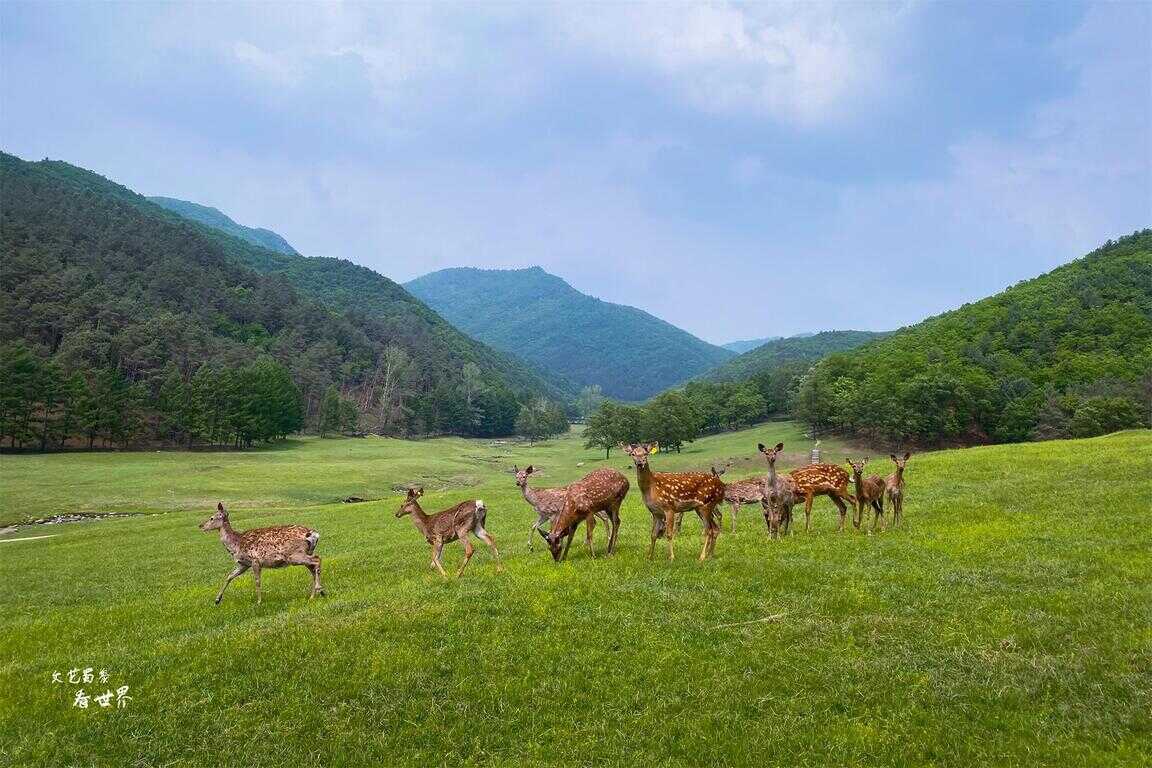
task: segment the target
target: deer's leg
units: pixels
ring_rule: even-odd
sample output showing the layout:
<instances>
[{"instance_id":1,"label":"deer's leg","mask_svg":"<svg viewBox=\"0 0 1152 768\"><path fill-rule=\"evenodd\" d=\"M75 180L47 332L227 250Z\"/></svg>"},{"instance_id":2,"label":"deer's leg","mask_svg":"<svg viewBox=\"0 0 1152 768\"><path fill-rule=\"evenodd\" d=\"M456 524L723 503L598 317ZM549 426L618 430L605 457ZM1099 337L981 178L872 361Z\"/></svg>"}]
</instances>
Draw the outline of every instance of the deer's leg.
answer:
<instances>
[{"instance_id":1,"label":"deer's leg","mask_svg":"<svg viewBox=\"0 0 1152 768\"><path fill-rule=\"evenodd\" d=\"M214 602L217 605L219 605L227 588L234 579L241 575L249 569L249 566L245 564L237 564L233 571L228 575L224 584L217 595Z\"/></svg>"},{"instance_id":2,"label":"deer's leg","mask_svg":"<svg viewBox=\"0 0 1152 768\"><path fill-rule=\"evenodd\" d=\"M654 556L654 550L656 542L663 534L664 518L662 514L652 513L652 521L650 547L647 553L647 558L650 559Z\"/></svg>"},{"instance_id":3,"label":"deer's leg","mask_svg":"<svg viewBox=\"0 0 1152 768\"><path fill-rule=\"evenodd\" d=\"M609 531L608 556L614 555L615 551L620 521L619 508L619 504L615 503L609 507L608 513Z\"/></svg>"},{"instance_id":4,"label":"deer's leg","mask_svg":"<svg viewBox=\"0 0 1152 768\"><path fill-rule=\"evenodd\" d=\"M326 594L321 581L321 560L318 556L313 559L315 560L313 568L314 584L314 588L313 590L316 595L325 596Z\"/></svg>"},{"instance_id":5,"label":"deer's leg","mask_svg":"<svg viewBox=\"0 0 1152 768\"><path fill-rule=\"evenodd\" d=\"M669 560L674 560L674 538L676 531L676 513L673 511L667 511L665 514L664 528L666 537L668 542L668 548Z\"/></svg>"},{"instance_id":6,"label":"deer's leg","mask_svg":"<svg viewBox=\"0 0 1152 768\"><path fill-rule=\"evenodd\" d=\"M258 605L262 603L261 582L261 566L258 560L251 564L253 575L257 600Z\"/></svg>"},{"instance_id":7,"label":"deer's leg","mask_svg":"<svg viewBox=\"0 0 1152 768\"><path fill-rule=\"evenodd\" d=\"M813 502L813 494L805 494L805 533L810 532L811 511Z\"/></svg>"},{"instance_id":8,"label":"deer's leg","mask_svg":"<svg viewBox=\"0 0 1152 768\"><path fill-rule=\"evenodd\" d=\"M839 515L837 530L838 533L843 532L847 514L847 505L837 494L833 493L828 495L838 507Z\"/></svg>"},{"instance_id":9,"label":"deer's leg","mask_svg":"<svg viewBox=\"0 0 1152 768\"><path fill-rule=\"evenodd\" d=\"M740 503L736 501L731 502L732 512L732 521L731 530L734 534L736 532L737 524L737 518L738 512L740 508Z\"/></svg>"},{"instance_id":10,"label":"deer's leg","mask_svg":"<svg viewBox=\"0 0 1152 768\"><path fill-rule=\"evenodd\" d=\"M534 539L537 531L545 520L549 519L547 515L539 515L537 520L530 528L528 540L528 547L530 552L534 552Z\"/></svg>"},{"instance_id":11,"label":"deer's leg","mask_svg":"<svg viewBox=\"0 0 1152 768\"><path fill-rule=\"evenodd\" d=\"M432 545L432 555L431 566L439 572L442 577L447 578L447 575L442 566L441 558L445 542L441 539L436 539Z\"/></svg>"},{"instance_id":12,"label":"deer's leg","mask_svg":"<svg viewBox=\"0 0 1152 768\"><path fill-rule=\"evenodd\" d=\"M474 547L471 542L468 529L458 532L458 537L464 545L465 553L465 557L455 576L458 578L462 575L474 552Z\"/></svg>"},{"instance_id":13,"label":"deer's leg","mask_svg":"<svg viewBox=\"0 0 1152 768\"><path fill-rule=\"evenodd\" d=\"M585 528L586 532L585 542L589 552L590 557L595 557L593 534L595 526L595 515L590 515L586 520Z\"/></svg>"},{"instance_id":14,"label":"deer's leg","mask_svg":"<svg viewBox=\"0 0 1152 768\"><path fill-rule=\"evenodd\" d=\"M490 548L496 563L497 571L502 571L503 567L499 552L493 539L489 533L482 527L478 527L475 532L477 536Z\"/></svg>"}]
</instances>

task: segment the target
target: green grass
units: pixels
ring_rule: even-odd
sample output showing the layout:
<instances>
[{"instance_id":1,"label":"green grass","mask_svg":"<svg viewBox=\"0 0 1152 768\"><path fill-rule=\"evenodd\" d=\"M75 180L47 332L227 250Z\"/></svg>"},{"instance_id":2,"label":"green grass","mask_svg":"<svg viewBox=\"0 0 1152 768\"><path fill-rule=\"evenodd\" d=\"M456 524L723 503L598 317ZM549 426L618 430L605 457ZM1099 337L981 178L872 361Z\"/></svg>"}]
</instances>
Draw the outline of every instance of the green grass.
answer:
<instances>
[{"instance_id":1,"label":"green grass","mask_svg":"<svg viewBox=\"0 0 1152 768\"><path fill-rule=\"evenodd\" d=\"M1152 434L1141 430L1088 440L993 447L915 455L909 465L905 527L878 536L834 533L834 506L817 501L814 532L771 544L754 509L745 511L739 532L720 536L715 562L697 563L699 524L686 519L679 560L644 560L649 517L634 489L625 504L619 554L593 561L575 544L569 562L555 566L541 546L529 556L524 539L533 516L504 472L513 462L542 466L541 484L561 483L605 464L602 454L583 450L575 437L532 446L448 439L414 443L379 439L310 441L253 453L147 453L6 457L0 462L2 520L25 520L69 511L167 513L89 523L25 528L6 537L54 534L48 539L0 543L0 765L216 766L461 765L1146 765L1152 752ZM217 538L196 529L219 497L230 504L237 528L292 521L318 528L329 598L307 602L307 573L300 568L265 572L263 606L255 606L250 577L238 579L219 608L210 603L231 564ZM401 497L391 487L423 481L429 511L463 498L483 497L508 569L498 575L482 548L462 579L443 581L428 568L428 548L409 521L393 518ZM807 448L792 424L783 423L699 441L683 454L657 454L657 470L737 460L726 479L758 471L754 443L781 440L799 452ZM71 708L73 686L53 685L51 672L104 666L135 698L123 711ZM347 494L383 499L364 504L333 503ZM458 564L462 548L450 545L445 565ZM722 626L779 615L775 621ZM615 451L607 466L627 463Z\"/></svg>"}]
</instances>

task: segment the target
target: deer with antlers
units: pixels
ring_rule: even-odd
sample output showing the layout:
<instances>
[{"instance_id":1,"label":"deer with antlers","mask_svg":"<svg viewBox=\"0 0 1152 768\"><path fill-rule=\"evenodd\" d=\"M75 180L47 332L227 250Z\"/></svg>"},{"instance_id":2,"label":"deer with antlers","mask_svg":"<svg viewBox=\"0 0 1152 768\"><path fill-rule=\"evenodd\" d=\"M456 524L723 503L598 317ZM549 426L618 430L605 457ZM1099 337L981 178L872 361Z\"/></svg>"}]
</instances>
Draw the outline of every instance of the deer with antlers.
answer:
<instances>
[{"instance_id":1,"label":"deer with antlers","mask_svg":"<svg viewBox=\"0 0 1152 768\"><path fill-rule=\"evenodd\" d=\"M444 545L458 539L464 543L465 558L455 576L461 576L473 555L474 548L469 537L474 535L483 541L491 550L498 570L502 570L499 553L493 539L483 526L486 521L487 508L482 500L468 500L431 515L425 514L417 500L424 494L422 486L408 489L407 498L396 513L397 518L410 514L416 527L432 547L432 565L442 576L447 577L440 561Z\"/></svg>"},{"instance_id":2,"label":"deer with antlers","mask_svg":"<svg viewBox=\"0 0 1152 768\"><path fill-rule=\"evenodd\" d=\"M593 518L601 514L607 519L610 529L607 555L614 554L620 523L619 510L630 488L629 480L615 469L601 468L590 473L580 480L568 486L563 509L553 521L549 532L538 531L547 543L554 559L558 561L566 559L575 532L583 520L587 522L587 541L591 556L596 556L592 547L592 532ZM561 543L565 538L565 542L561 553Z\"/></svg>"},{"instance_id":3,"label":"deer with antlers","mask_svg":"<svg viewBox=\"0 0 1152 768\"><path fill-rule=\"evenodd\" d=\"M720 514L716 508L724 500L724 483L711 473L653 473L649 466L649 455L658 451L659 443L621 444L620 448L633 459L643 499L653 518L648 558L652 558L656 541L663 535L667 537L669 559L674 559L675 518L677 514L694 509L704 525L705 538L699 559L704 560L713 555L716 541L720 531Z\"/></svg>"},{"instance_id":4,"label":"deer with antlers","mask_svg":"<svg viewBox=\"0 0 1152 768\"><path fill-rule=\"evenodd\" d=\"M891 503L892 513L892 522L894 527L898 526L902 520L903 514L904 488L905 488L904 475L906 464L912 453L906 452L902 458L890 453L890 457L895 463L897 468L895 473L888 476L885 480L885 487L887 496Z\"/></svg>"},{"instance_id":5,"label":"deer with antlers","mask_svg":"<svg viewBox=\"0 0 1152 768\"><path fill-rule=\"evenodd\" d=\"M538 517L530 528L528 542L529 551L533 551L535 535L546 521L554 521L563 511L568 494L569 486L536 489L529 486L529 477L537 471L532 464L522 470L515 465L513 469L516 484L520 489L525 500L536 512ZM587 518L586 527L586 545L591 552L593 548L593 532L597 518L610 524L607 511L599 510Z\"/></svg>"},{"instance_id":6,"label":"deer with antlers","mask_svg":"<svg viewBox=\"0 0 1152 768\"><path fill-rule=\"evenodd\" d=\"M732 509L732 519L731 530L735 533L737 526L737 516L742 504L761 504L763 499L763 488L764 478L757 477L740 480L725 484L725 493L724 500L729 503ZM718 478L725 473L728 467L726 465L718 470L714 465L711 472Z\"/></svg>"},{"instance_id":7,"label":"deer with antlers","mask_svg":"<svg viewBox=\"0 0 1152 768\"><path fill-rule=\"evenodd\" d=\"M257 604L262 603L261 584L261 572L263 568L277 568L295 565L302 565L311 572L313 579L309 598L326 594L321 582L321 559L313 554L320 535L315 530L299 525L273 526L238 532L232 528L227 512L222 503L218 503L217 512L199 526L202 531L220 530L220 539L237 564L215 598L215 604L219 605L227 588L234 579L251 569L254 580Z\"/></svg>"},{"instance_id":8,"label":"deer with antlers","mask_svg":"<svg viewBox=\"0 0 1152 768\"><path fill-rule=\"evenodd\" d=\"M772 539L778 539L782 525L785 535L790 535L793 508L797 502L797 489L790 475L778 475L776 468L776 461L784 447L783 443L778 443L772 448L768 448L762 444L758 444L758 449L766 458L769 468L769 474L763 479L761 503L768 531Z\"/></svg>"},{"instance_id":9,"label":"deer with antlers","mask_svg":"<svg viewBox=\"0 0 1152 768\"><path fill-rule=\"evenodd\" d=\"M870 458L866 457L857 462L846 457L846 461L850 468L855 490L856 503L853 522L854 528L860 528L866 508L870 505L874 512L873 524L870 532L875 532L878 523L883 517L884 512L883 508L886 485L885 479L878 475L863 476L864 469Z\"/></svg>"}]
</instances>

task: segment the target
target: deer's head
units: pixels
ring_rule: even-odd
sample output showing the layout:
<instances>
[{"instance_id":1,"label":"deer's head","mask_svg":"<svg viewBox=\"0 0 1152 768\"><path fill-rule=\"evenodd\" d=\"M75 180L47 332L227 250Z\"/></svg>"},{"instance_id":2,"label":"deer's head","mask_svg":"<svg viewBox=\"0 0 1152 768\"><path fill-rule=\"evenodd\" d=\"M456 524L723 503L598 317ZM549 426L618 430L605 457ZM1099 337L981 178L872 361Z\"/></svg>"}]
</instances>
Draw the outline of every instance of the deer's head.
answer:
<instances>
[{"instance_id":1,"label":"deer's head","mask_svg":"<svg viewBox=\"0 0 1152 768\"><path fill-rule=\"evenodd\" d=\"M866 457L857 462L846 457L846 461L850 468L854 480L859 480L862 476L865 467L870 458Z\"/></svg>"},{"instance_id":2,"label":"deer's head","mask_svg":"<svg viewBox=\"0 0 1152 768\"><path fill-rule=\"evenodd\" d=\"M529 476L535 472L534 467L530 465L521 471L518 466L514 466L515 481L517 486L522 489L526 488L527 486Z\"/></svg>"},{"instance_id":3,"label":"deer's head","mask_svg":"<svg viewBox=\"0 0 1152 768\"><path fill-rule=\"evenodd\" d=\"M200 529L205 532L223 528L228 522L228 515L222 503L218 503L217 510L212 516L199 525Z\"/></svg>"},{"instance_id":4,"label":"deer's head","mask_svg":"<svg viewBox=\"0 0 1152 768\"><path fill-rule=\"evenodd\" d=\"M652 443L628 444L619 443L619 448L631 457L637 469L644 469L648 467L648 456L659 451L659 442Z\"/></svg>"},{"instance_id":5,"label":"deer's head","mask_svg":"<svg viewBox=\"0 0 1152 768\"><path fill-rule=\"evenodd\" d=\"M562 542L566 531L556 529L546 532L538 527L537 532L545 541L555 562L559 562L562 554Z\"/></svg>"},{"instance_id":6,"label":"deer's head","mask_svg":"<svg viewBox=\"0 0 1152 768\"><path fill-rule=\"evenodd\" d=\"M783 451L784 445L782 442L778 442L774 447L768 448L762 443L758 444L758 450L765 455L769 465L774 465L775 462L779 455Z\"/></svg>"},{"instance_id":7,"label":"deer's head","mask_svg":"<svg viewBox=\"0 0 1152 768\"><path fill-rule=\"evenodd\" d=\"M420 510L418 499L423 495L424 491L422 486L411 488L408 489L406 499L396 513L396 517L399 518Z\"/></svg>"},{"instance_id":8,"label":"deer's head","mask_svg":"<svg viewBox=\"0 0 1152 768\"><path fill-rule=\"evenodd\" d=\"M903 457L899 457L894 454L890 454L890 458L894 461L899 470L904 470L907 462L911 455L911 452L906 452Z\"/></svg>"}]
</instances>

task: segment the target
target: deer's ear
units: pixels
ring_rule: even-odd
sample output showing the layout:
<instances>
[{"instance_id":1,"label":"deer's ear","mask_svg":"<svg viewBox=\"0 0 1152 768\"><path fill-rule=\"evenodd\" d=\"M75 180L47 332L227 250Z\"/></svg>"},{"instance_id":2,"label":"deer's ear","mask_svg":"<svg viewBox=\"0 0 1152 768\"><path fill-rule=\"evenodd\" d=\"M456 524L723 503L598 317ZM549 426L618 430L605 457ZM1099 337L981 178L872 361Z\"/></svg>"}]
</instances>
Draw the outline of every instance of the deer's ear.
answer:
<instances>
[{"instance_id":1,"label":"deer's ear","mask_svg":"<svg viewBox=\"0 0 1152 768\"><path fill-rule=\"evenodd\" d=\"M904 455L904 460L907 461L910 457L912 455L911 452L906 452Z\"/></svg>"},{"instance_id":2,"label":"deer's ear","mask_svg":"<svg viewBox=\"0 0 1152 768\"><path fill-rule=\"evenodd\" d=\"M217 509L218 512L223 513L225 512L225 509L222 503L223 502L218 502Z\"/></svg>"},{"instance_id":3,"label":"deer's ear","mask_svg":"<svg viewBox=\"0 0 1152 768\"><path fill-rule=\"evenodd\" d=\"M895 454L889 454L890 457L894 462L899 461L896 456Z\"/></svg>"},{"instance_id":4,"label":"deer's ear","mask_svg":"<svg viewBox=\"0 0 1152 768\"><path fill-rule=\"evenodd\" d=\"M649 448L649 452L653 454L658 453L660 447L659 442L652 442Z\"/></svg>"},{"instance_id":5,"label":"deer's ear","mask_svg":"<svg viewBox=\"0 0 1152 768\"><path fill-rule=\"evenodd\" d=\"M519 472L518 465L515 465L514 463L513 472L514 474L518 474Z\"/></svg>"},{"instance_id":6,"label":"deer's ear","mask_svg":"<svg viewBox=\"0 0 1152 768\"><path fill-rule=\"evenodd\" d=\"M526 474L531 474L535 471L533 465L529 465L525 470Z\"/></svg>"},{"instance_id":7,"label":"deer's ear","mask_svg":"<svg viewBox=\"0 0 1152 768\"><path fill-rule=\"evenodd\" d=\"M768 451L763 443L758 443L757 447L759 452L765 453Z\"/></svg>"},{"instance_id":8,"label":"deer's ear","mask_svg":"<svg viewBox=\"0 0 1152 768\"><path fill-rule=\"evenodd\" d=\"M423 486L418 486L415 490L415 495L418 497L423 495L424 494L424 490Z\"/></svg>"},{"instance_id":9,"label":"deer's ear","mask_svg":"<svg viewBox=\"0 0 1152 768\"><path fill-rule=\"evenodd\" d=\"M778 452L783 450L784 446L783 442L778 442L774 449Z\"/></svg>"},{"instance_id":10,"label":"deer's ear","mask_svg":"<svg viewBox=\"0 0 1152 768\"><path fill-rule=\"evenodd\" d=\"M621 441L617 445L618 449L623 450L621 451L627 452L631 450L631 444L627 445Z\"/></svg>"}]
</instances>

